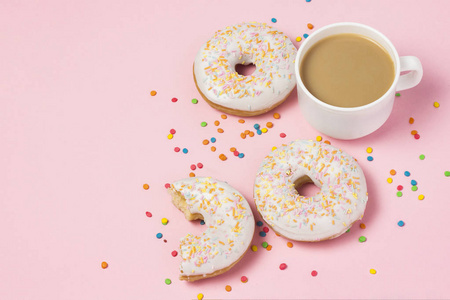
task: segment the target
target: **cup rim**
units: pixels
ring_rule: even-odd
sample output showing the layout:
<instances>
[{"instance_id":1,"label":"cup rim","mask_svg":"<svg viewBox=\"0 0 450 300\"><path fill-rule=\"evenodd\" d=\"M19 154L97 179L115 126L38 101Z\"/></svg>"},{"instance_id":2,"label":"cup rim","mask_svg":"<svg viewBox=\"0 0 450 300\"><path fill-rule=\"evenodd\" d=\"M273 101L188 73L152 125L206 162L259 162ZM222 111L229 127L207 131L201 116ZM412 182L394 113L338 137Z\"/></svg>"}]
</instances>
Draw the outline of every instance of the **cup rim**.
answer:
<instances>
[{"instance_id":1,"label":"cup rim","mask_svg":"<svg viewBox=\"0 0 450 300\"><path fill-rule=\"evenodd\" d=\"M371 108L381 102L396 88L400 73L400 62L398 52L389 39L383 34L377 30L367 25L354 22L339 22L327 25L320 28L307 37L297 52L295 63L295 73L297 84L307 95L311 99L318 104L333 111L346 112L350 112L359 111ZM381 97L370 103L361 106L353 107L341 107L328 104L320 100L313 95L309 91L303 83L300 76L300 56L311 39L313 37L324 31L334 27L340 27L342 26L353 26L363 28L373 32L385 41L394 55L393 59L394 59L396 67L394 80L389 88Z\"/></svg>"}]
</instances>

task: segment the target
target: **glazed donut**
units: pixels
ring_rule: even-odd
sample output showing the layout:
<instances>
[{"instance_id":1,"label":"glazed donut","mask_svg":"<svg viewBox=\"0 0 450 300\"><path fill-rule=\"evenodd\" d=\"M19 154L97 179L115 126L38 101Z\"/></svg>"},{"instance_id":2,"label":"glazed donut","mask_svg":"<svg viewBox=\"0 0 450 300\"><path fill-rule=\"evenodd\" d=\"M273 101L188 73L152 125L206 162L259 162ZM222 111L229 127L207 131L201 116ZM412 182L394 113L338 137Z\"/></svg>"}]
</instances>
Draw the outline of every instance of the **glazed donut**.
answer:
<instances>
[{"instance_id":1,"label":"glazed donut","mask_svg":"<svg viewBox=\"0 0 450 300\"><path fill-rule=\"evenodd\" d=\"M257 208L262 217L275 232L291 240L314 242L338 237L349 229L353 223L363 217L368 198L365 178L362 170L354 158L342 151L330 145L320 142L301 140L296 140L288 145L284 145L273 151L264 159L259 169L255 180L254 191L254 197ZM304 197L297 192L297 188L306 182L311 182L321 189L317 194L311 197Z\"/></svg>"},{"instance_id":2,"label":"glazed donut","mask_svg":"<svg viewBox=\"0 0 450 300\"><path fill-rule=\"evenodd\" d=\"M255 225L254 217L247 201L239 192L226 183L207 177L195 177L181 180L173 183L169 189L173 204L184 213L187 220L204 219L206 229L200 237L188 234L180 241L180 251L182 259L180 267L180 280L193 281L219 275L227 271L239 261L248 249L253 236Z\"/></svg>"},{"instance_id":3,"label":"glazed donut","mask_svg":"<svg viewBox=\"0 0 450 300\"><path fill-rule=\"evenodd\" d=\"M230 26L216 32L213 37L202 46L195 59L194 66L194 80L200 93L207 103L214 108L226 113L241 116L252 116L264 113L281 104L291 93L296 83L294 72L294 62L297 50L288 37L281 32L263 23L254 22ZM246 76L236 73L235 66L238 64L246 65L253 64L257 67L253 74Z\"/></svg>"}]
</instances>

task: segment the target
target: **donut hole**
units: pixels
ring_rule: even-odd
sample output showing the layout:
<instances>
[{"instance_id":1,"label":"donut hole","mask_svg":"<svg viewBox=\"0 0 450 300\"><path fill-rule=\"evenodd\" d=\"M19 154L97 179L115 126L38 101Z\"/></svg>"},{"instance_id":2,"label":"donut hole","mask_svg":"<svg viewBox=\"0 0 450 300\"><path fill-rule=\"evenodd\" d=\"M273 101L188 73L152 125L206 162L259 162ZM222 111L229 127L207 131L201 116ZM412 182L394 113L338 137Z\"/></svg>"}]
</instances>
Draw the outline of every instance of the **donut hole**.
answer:
<instances>
[{"instance_id":1,"label":"donut hole","mask_svg":"<svg viewBox=\"0 0 450 300\"><path fill-rule=\"evenodd\" d=\"M321 189L315 185L311 179L307 176L305 176L298 178L294 183L295 189L298 193L298 194L308 198L314 196L318 193L319 193Z\"/></svg>"},{"instance_id":2,"label":"donut hole","mask_svg":"<svg viewBox=\"0 0 450 300\"><path fill-rule=\"evenodd\" d=\"M245 64L237 64L235 65L235 69L237 73L244 76L248 76L252 75L255 71L256 70L256 66L252 63L244 65Z\"/></svg>"}]
</instances>

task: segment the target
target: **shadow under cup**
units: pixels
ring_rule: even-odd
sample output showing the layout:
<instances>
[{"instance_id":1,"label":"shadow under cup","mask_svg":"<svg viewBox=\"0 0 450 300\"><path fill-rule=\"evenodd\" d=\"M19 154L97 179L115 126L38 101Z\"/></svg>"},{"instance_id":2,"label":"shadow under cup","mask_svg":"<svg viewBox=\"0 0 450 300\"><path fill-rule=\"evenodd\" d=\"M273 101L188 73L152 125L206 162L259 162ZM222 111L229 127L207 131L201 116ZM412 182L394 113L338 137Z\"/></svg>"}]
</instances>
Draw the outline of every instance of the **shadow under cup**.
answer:
<instances>
[{"instance_id":1,"label":"shadow under cup","mask_svg":"<svg viewBox=\"0 0 450 300\"><path fill-rule=\"evenodd\" d=\"M385 123L391 113L394 101L396 89L399 79L401 70L400 63L400 59L397 52L391 42L382 34L376 30L366 25L355 23L337 23L323 27L312 34L304 41L297 53L295 64L295 71L297 83L297 88L299 104L303 115L310 125L325 135L339 139L356 139L367 135L375 131ZM379 43L389 54L394 64L394 79L391 85L385 94L376 100L366 105L355 107L339 107L328 104L318 99L308 91L301 79L300 72L300 66L303 58L309 49L317 42L329 36L344 33L351 33L365 36ZM420 67L420 79L421 77L421 65Z\"/></svg>"}]
</instances>

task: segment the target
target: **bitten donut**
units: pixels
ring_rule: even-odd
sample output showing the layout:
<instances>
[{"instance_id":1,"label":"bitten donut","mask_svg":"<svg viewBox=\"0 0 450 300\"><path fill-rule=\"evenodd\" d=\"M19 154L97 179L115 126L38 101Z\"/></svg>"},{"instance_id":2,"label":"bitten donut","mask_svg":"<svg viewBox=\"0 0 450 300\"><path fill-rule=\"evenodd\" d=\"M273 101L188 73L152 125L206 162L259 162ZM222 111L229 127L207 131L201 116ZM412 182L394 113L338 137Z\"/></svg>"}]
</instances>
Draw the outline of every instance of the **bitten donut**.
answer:
<instances>
[{"instance_id":1,"label":"bitten donut","mask_svg":"<svg viewBox=\"0 0 450 300\"><path fill-rule=\"evenodd\" d=\"M195 59L194 66L194 79L197 87L204 100L214 108L227 113L240 116L252 116L264 113L274 108L283 102L292 91L296 83L294 72L294 62L297 50L288 37L281 32L263 23L244 23L234 26L230 26L216 32L213 37L202 46ZM246 65L253 64L257 67L253 74L246 76L237 73L234 67L238 64Z\"/></svg>"},{"instance_id":2,"label":"bitten donut","mask_svg":"<svg viewBox=\"0 0 450 300\"><path fill-rule=\"evenodd\" d=\"M206 229L200 237L189 234L181 240L180 249L182 260L180 267L180 280L193 281L219 275L227 271L239 261L248 249L253 236L255 225L254 217L247 201L239 192L226 183L207 177L199 177L184 179L173 183L169 189L173 204L184 213L187 220L204 219Z\"/></svg>"},{"instance_id":3,"label":"bitten donut","mask_svg":"<svg viewBox=\"0 0 450 300\"><path fill-rule=\"evenodd\" d=\"M262 217L274 231L287 238L298 241L314 242L338 237L349 229L353 223L363 217L368 198L365 178L362 170L354 158L341 150L325 143L305 140L297 140L287 145L283 145L271 152L263 161L256 176L254 188L254 197L257 208ZM306 182L312 182L321 190L315 195L311 197L300 196L296 189Z\"/></svg>"}]
</instances>

